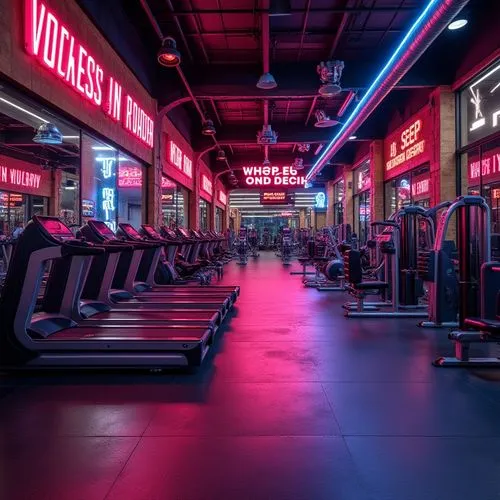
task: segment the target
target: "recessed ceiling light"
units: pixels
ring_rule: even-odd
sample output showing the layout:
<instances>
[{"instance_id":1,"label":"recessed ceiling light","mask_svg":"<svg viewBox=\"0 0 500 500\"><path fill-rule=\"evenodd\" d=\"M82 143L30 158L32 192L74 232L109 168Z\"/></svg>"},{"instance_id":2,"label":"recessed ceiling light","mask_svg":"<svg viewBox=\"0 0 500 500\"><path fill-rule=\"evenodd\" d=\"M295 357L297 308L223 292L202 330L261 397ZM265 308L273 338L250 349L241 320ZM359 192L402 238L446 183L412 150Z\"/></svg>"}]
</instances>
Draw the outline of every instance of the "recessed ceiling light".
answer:
<instances>
[{"instance_id":1,"label":"recessed ceiling light","mask_svg":"<svg viewBox=\"0 0 500 500\"><path fill-rule=\"evenodd\" d=\"M349 135L349 140L353 140L357 139L357 136L355 135L351 135L350 137Z\"/></svg>"},{"instance_id":2,"label":"recessed ceiling light","mask_svg":"<svg viewBox=\"0 0 500 500\"><path fill-rule=\"evenodd\" d=\"M462 28L468 24L468 20L466 19L459 19L455 20L448 25L448 29L451 30L457 30Z\"/></svg>"}]
</instances>

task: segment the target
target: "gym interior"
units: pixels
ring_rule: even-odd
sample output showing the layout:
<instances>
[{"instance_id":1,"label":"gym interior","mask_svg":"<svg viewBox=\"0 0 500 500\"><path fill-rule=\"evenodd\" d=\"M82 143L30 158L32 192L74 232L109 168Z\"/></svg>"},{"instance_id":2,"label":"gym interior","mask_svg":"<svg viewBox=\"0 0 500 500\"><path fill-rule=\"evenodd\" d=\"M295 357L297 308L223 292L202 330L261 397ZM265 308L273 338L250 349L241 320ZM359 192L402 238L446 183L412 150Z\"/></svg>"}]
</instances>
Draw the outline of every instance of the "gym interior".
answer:
<instances>
[{"instance_id":1,"label":"gym interior","mask_svg":"<svg viewBox=\"0 0 500 500\"><path fill-rule=\"evenodd\" d=\"M500 387L500 3L496 0L167 0L106 0L0 0L0 403L0 498L8 500L153 500L271 499L276 500L461 500L498 498Z\"/></svg>"}]
</instances>

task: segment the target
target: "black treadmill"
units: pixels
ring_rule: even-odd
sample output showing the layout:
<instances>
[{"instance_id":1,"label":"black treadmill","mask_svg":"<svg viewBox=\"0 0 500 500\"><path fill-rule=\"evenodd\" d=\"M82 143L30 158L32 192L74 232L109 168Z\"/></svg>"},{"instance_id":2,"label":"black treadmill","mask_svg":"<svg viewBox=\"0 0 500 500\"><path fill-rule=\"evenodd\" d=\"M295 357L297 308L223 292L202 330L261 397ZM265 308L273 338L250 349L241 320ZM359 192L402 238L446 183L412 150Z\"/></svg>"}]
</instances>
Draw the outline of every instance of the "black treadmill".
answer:
<instances>
[{"instance_id":1,"label":"black treadmill","mask_svg":"<svg viewBox=\"0 0 500 500\"><path fill-rule=\"evenodd\" d=\"M153 281L147 283L151 288L151 293L158 291L163 295L166 293L171 293L177 296L202 297L212 296L217 297L229 297L232 303L236 302L240 290L239 286L215 286L211 285L203 286L179 286L173 285L157 284L154 279L155 273L151 273L146 263L143 270L145 280L151 279ZM118 234L124 236L128 241L135 242L145 241L160 244L168 249L169 241L163 238L153 229L148 229L147 236L142 235L131 225L127 223L120 223ZM154 265L153 259L144 252L142 260L145 261L149 258L150 266ZM156 261L156 266L162 266L162 261ZM154 237L149 236L150 230Z\"/></svg>"},{"instance_id":2,"label":"black treadmill","mask_svg":"<svg viewBox=\"0 0 500 500\"><path fill-rule=\"evenodd\" d=\"M118 326L79 326L71 319L63 315L44 311L35 312L36 299L39 292L43 275L49 262L66 257L72 257L75 275L79 264L82 271L92 257L102 254L105 250L85 241L75 239L71 230L55 217L34 216L19 238L9 266L0 303L0 313L2 320L2 328L0 336L0 356L3 367L23 365L30 367L115 367L158 368L173 366L200 365L212 343L213 333L209 328L197 328L177 330L168 327L141 325L134 328L125 328Z\"/></svg>"},{"instance_id":3,"label":"black treadmill","mask_svg":"<svg viewBox=\"0 0 500 500\"><path fill-rule=\"evenodd\" d=\"M148 283L136 281L142 258L143 252L152 250L156 253L153 259L157 261L161 250L161 245L147 242L127 242L126 245L132 246L133 251L125 251L121 253L113 280L109 296L114 308L128 309L132 303L136 307L147 309L156 309L160 310L171 309L201 309L218 310L224 319L231 305L229 298L200 298L196 300L180 297L164 296L160 293L153 295L147 295L140 293L150 290ZM89 220L80 230L81 234L89 241L99 244L107 242L120 242L113 232L103 221ZM148 272L155 272L148 268Z\"/></svg>"},{"instance_id":4,"label":"black treadmill","mask_svg":"<svg viewBox=\"0 0 500 500\"><path fill-rule=\"evenodd\" d=\"M215 332L221 324L222 318L220 312L206 309L188 309L180 311L172 309L162 310L131 308L126 310L113 308L113 304L109 297L110 289L120 255L124 251L132 251L133 247L117 243L110 242L94 246L104 249L104 253L95 256L82 267L79 263L74 263L72 258L59 259L52 263L46 285L46 291L43 298L43 309L47 312L58 313L71 318L77 323L91 325L95 324L103 326L112 325L118 325L124 327L134 327L139 324L153 324L178 328L187 327L197 327L210 328Z\"/></svg>"}]
</instances>

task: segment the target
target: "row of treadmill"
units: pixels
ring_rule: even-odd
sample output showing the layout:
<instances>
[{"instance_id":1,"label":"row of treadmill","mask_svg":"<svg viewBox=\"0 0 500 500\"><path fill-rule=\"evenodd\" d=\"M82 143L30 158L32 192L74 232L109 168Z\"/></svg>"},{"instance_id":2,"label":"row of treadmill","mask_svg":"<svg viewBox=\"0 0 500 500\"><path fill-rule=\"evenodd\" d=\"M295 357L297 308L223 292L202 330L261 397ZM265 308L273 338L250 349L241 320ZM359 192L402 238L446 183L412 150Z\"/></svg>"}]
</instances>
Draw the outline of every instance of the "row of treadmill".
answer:
<instances>
[{"instance_id":1,"label":"row of treadmill","mask_svg":"<svg viewBox=\"0 0 500 500\"><path fill-rule=\"evenodd\" d=\"M194 235L183 229L177 231L145 225L138 230L129 224L121 223L115 234L103 221L90 220L75 233L56 217L34 216L18 239L11 257L0 300L0 363L3 368L16 367L123 368L162 369L168 367L199 366L213 345L217 332L239 296L239 286L218 286L209 284L214 276L221 277L223 264L229 261L225 238L217 233Z\"/></svg>"}]
</instances>

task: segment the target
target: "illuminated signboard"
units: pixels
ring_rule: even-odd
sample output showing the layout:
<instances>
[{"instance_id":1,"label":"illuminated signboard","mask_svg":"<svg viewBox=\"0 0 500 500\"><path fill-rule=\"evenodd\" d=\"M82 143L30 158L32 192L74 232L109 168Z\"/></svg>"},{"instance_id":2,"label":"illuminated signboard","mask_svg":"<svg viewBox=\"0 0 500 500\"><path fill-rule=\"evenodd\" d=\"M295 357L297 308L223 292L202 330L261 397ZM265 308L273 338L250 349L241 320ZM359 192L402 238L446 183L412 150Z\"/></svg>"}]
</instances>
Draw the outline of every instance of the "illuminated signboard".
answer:
<instances>
[{"instance_id":1,"label":"illuminated signboard","mask_svg":"<svg viewBox=\"0 0 500 500\"><path fill-rule=\"evenodd\" d=\"M118 187L122 188L135 187L142 187L142 170L140 167L132 166L126 166L120 165L118 169Z\"/></svg>"},{"instance_id":2,"label":"illuminated signboard","mask_svg":"<svg viewBox=\"0 0 500 500\"><path fill-rule=\"evenodd\" d=\"M2 183L10 184L13 187L24 187L36 189L40 187L41 178L41 174L29 172L25 170L14 168L10 168L6 166L0 165L0 179Z\"/></svg>"},{"instance_id":3,"label":"illuminated signboard","mask_svg":"<svg viewBox=\"0 0 500 500\"><path fill-rule=\"evenodd\" d=\"M173 191L171 192L163 192L161 196L162 205L173 205L174 203L174 193Z\"/></svg>"},{"instance_id":4,"label":"illuminated signboard","mask_svg":"<svg viewBox=\"0 0 500 500\"><path fill-rule=\"evenodd\" d=\"M429 123L429 108L425 108L412 119L412 120L387 137L384 144L385 172L395 175L403 171L407 171L425 163L429 161L429 146L427 138Z\"/></svg>"},{"instance_id":5,"label":"illuminated signboard","mask_svg":"<svg viewBox=\"0 0 500 500\"><path fill-rule=\"evenodd\" d=\"M493 66L488 69L461 92L461 99L466 101L467 127L467 143L473 142L496 132L500 129L500 61L497 61Z\"/></svg>"},{"instance_id":6,"label":"illuminated signboard","mask_svg":"<svg viewBox=\"0 0 500 500\"><path fill-rule=\"evenodd\" d=\"M82 202L82 215L83 217L94 218L96 215L96 205L94 201L93 200L89 200L83 199Z\"/></svg>"},{"instance_id":7,"label":"illuminated signboard","mask_svg":"<svg viewBox=\"0 0 500 500\"><path fill-rule=\"evenodd\" d=\"M219 197L218 195L219 202L223 204L223 205L227 205L227 196L225 192L219 190Z\"/></svg>"},{"instance_id":8,"label":"illuminated signboard","mask_svg":"<svg viewBox=\"0 0 500 500\"><path fill-rule=\"evenodd\" d=\"M179 148L175 142L170 141L169 146L169 161L172 165L176 167L186 175L190 178L192 178L192 160Z\"/></svg>"},{"instance_id":9,"label":"illuminated signboard","mask_svg":"<svg viewBox=\"0 0 500 500\"><path fill-rule=\"evenodd\" d=\"M294 201L293 195L284 191L265 191L260 193L260 203L264 205L293 205Z\"/></svg>"},{"instance_id":10,"label":"illuminated signboard","mask_svg":"<svg viewBox=\"0 0 500 500\"><path fill-rule=\"evenodd\" d=\"M326 209L326 196L324 192L318 192L315 197L315 208L321 210Z\"/></svg>"},{"instance_id":11,"label":"illuminated signboard","mask_svg":"<svg viewBox=\"0 0 500 500\"><path fill-rule=\"evenodd\" d=\"M118 171L118 187L125 188L142 187L142 168L137 166L120 165ZM163 189L174 188L176 187L176 184L167 178L162 175L161 185Z\"/></svg>"},{"instance_id":12,"label":"illuminated signboard","mask_svg":"<svg viewBox=\"0 0 500 500\"><path fill-rule=\"evenodd\" d=\"M496 188L491 190L491 198L496 200L499 199L500 199L500 189L498 188Z\"/></svg>"},{"instance_id":13,"label":"illuminated signboard","mask_svg":"<svg viewBox=\"0 0 500 500\"><path fill-rule=\"evenodd\" d=\"M121 124L124 128L149 147L153 148L154 126L153 119L139 106L133 97L125 92L121 84L112 75L107 75L103 67L89 50L79 42L71 31L45 4L42 0L25 0L25 47L27 52L34 57L47 69L95 106L102 108L108 117Z\"/></svg>"},{"instance_id":14,"label":"illuminated signboard","mask_svg":"<svg viewBox=\"0 0 500 500\"><path fill-rule=\"evenodd\" d=\"M422 176L417 176L412 179L411 189L411 193L413 198L420 198L428 196L430 192L430 179L429 174L425 174Z\"/></svg>"},{"instance_id":15,"label":"illuminated signboard","mask_svg":"<svg viewBox=\"0 0 500 500\"><path fill-rule=\"evenodd\" d=\"M204 191L209 194L212 195L213 191L213 187L212 182L207 176L203 174L202 177L202 183L201 187L203 190Z\"/></svg>"},{"instance_id":16,"label":"illuminated signboard","mask_svg":"<svg viewBox=\"0 0 500 500\"><path fill-rule=\"evenodd\" d=\"M243 167L243 173L245 177L245 184L248 186L304 186L306 182L305 176L298 175L298 172L290 166L285 166L281 167L275 166L252 166L250 167Z\"/></svg>"},{"instance_id":17,"label":"illuminated signboard","mask_svg":"<svg viewBox=\"0 0 500 500\"><path fill-rule=\"evenodd\" d=\"M480 160L479 155L472 153L468 153L468 174L469 184L479 184L481 179L484 182L500 179L500 148L496 148L489 151L485 151Z\"/></svg>"}]
</instances>

